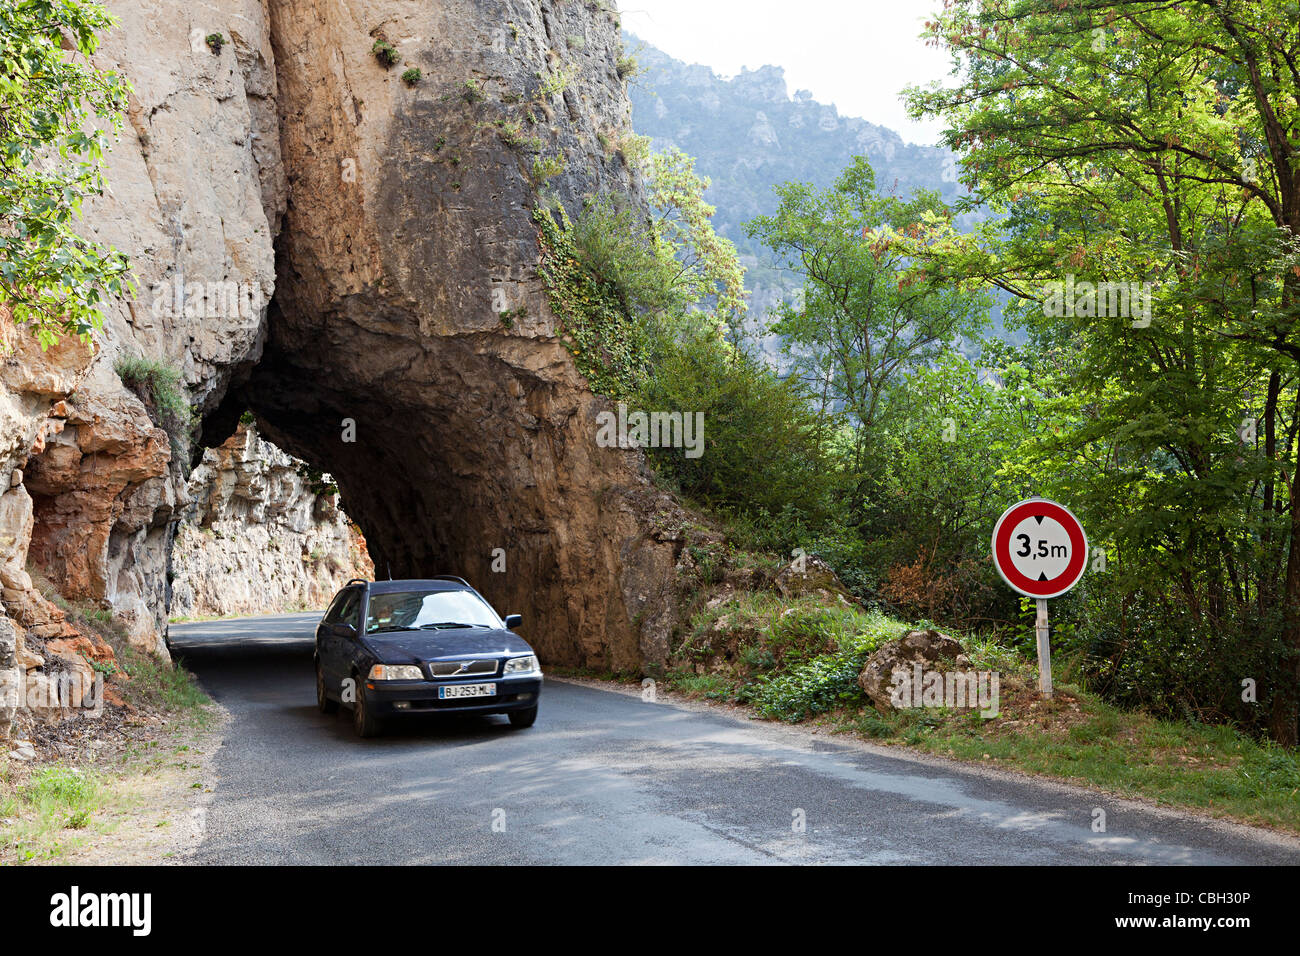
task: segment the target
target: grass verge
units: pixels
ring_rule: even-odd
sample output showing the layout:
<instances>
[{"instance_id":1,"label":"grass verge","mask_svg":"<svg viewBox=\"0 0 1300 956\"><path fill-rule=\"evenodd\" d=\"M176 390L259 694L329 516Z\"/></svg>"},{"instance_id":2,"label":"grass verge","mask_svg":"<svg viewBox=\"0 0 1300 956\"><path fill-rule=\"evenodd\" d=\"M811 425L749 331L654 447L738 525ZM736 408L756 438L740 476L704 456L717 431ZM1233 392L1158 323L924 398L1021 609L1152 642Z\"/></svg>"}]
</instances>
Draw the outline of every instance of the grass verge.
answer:
<instances>
[{"instance_id":1,"label":"grass verge","mask_svg":"<svg viewBox=\"0 0 1300 956\"><path fill-rule=\"evenodd\" d=\"M114 648L116 664L95 665L105 676L107 704L98 718L75 713L54 724L31 720L12 736L30 740L39 756L29 761L16 758L9 742L0 743L0 863L105 862L126 856L129 862L157 862L169 843L141 830L166 830L192 799L186 791L203 790L204 765L194 761L202 753L214 750L212 733L218 712L189 671L130 646L125 630L108 611L63 600L42 580L37 581L43 592L64 610L70 622L85 634L96 632ZM131 847L154 846L158 856L129 857ZM130 832L133 836L124 843L120 835Z\"/></svg>"}]
</instances>

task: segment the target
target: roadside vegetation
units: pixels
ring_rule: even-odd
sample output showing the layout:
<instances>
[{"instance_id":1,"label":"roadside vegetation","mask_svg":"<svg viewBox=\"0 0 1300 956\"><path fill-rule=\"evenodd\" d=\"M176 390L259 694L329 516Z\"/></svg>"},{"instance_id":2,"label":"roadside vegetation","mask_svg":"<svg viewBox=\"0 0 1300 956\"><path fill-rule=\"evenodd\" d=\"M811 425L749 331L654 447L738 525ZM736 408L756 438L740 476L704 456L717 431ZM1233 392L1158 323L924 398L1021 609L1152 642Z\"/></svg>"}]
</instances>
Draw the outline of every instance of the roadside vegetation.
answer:
<instances>
[{"instance_id":1,"label":"roadside vegetation","mask_svg":"<svg viewBox=\"0 0 1300 956\"><path fill-rule=\"evenodd\" d=\"M728 559L716 553L695 559L694 597L666 679L681 692L741 704L770 719L818 721L877 740L1053 776L1295 830L1300 823L1296 748L1300 713L1300 343L1300 221L1284 197L1300 193L1300 165L1285 131L1300 126L1293 85L1261 78L1291 75L1282 41L1294 5L1272 0L1230 11L1215 3L1066 5L1050 0L995 4L956 0L927 24L928 37L962 65L951 90L909 90L913 113L943 120L967 197L951 206L927 191L905 196L881 188L867 159L855 157L829 187L787 182L747 230L802 286L757 330L748 321L736 248L713 233L705 186L689 158L674 152L645 164L650 215L598 198L573 222L554 223L566 275L544 272L580 365L598 390L645 409L705 412L706 453L687 459L679 448L646 449L659 480L710 517L734 553L821 557L852 592L853 609L784 598L745 585L718 599ZM1051 605L1058 699L1037 700L1030 606L1000 581L988 556L991 527L1005 507L1034 493L1070 504L1089 531L1092 559L1080 585ZM867 707L854 679L864 657L911 622L933 623L1003 674L1003 712L993 721L930 710L884 716ZM773 368L753 333L777 333L785 353ZM994 309L1012 334L990 338Z\"/></svg>"},{"instance_id":2,"label":"roadside vegetation","mask_svg":"<svg viewBox=\"0 0 1300 956\"><path fill-rule=\"evenodd\" d=\"M0 751L0 863L83 863L87 850L105 835L120 839L120 829L169 828L178 788L203 788L199 764L193 762L200 744L214 731L217 715L210 699L187 670L131 647L124 627L107 610L63 599L37 572L31 576L45 596L58 605L82 634L99 636L113 648L115 663L92 665L104 677L107 702L101 717L74 715L52 725L29 720ZM31 742L36 755L24 760L12 756L17 739Z\"/></svg>"},{"instance_id":3,"label":"roadside vegetation","mask_svg":"<svg viewBox=\"0 0 1300 956\"><path fill-rule=\"evenodd\" d=\"M182 375L179 369L162 360L135 356L120 356L115 360L114 369L125 386L133 391L143 402L152 421L168 433L174 452L180 454L190 439L194 424L193 413L184 389Z\"/></svg>"},{"instance_id":4,"label":"roadside vegetation","mask_svg":"<svg viewBox=\"0 0 1300 956\"><path fill-rule=\"evenodd\" d=\"M102 807L104 798L102 778L98 772L58 764L41 766L28 770L5 756L0 760L0 862L50 862L62 859L80 843Z\"/></svg>"},{"instance_id":5,"label":"roadside vegetation","mask_svg":"<svg viewBox=\"0 0 1300 956\"><path fill-rule=\"evenodd\" d=\"M1141 710L1119 708L1078 684L1078 659L1058 660L1059 683L1050 702L1038 696L1036 665L1020 651L988 639L958 633L974 670L1000 673L999 712L993 717L941 708L918 708L880 713L856 683L864 661L877 647L919 626L876 611L829 607L818 596L788 599L764 590L739 593L696 613L662 683L669 691L705 701L742 705L757 717L813 726L882 744L909 747L934 755L1042 776L1243 822L1300 832L1300 754L1221 724L1159 719Z\"/></svg>"}]
</instances>

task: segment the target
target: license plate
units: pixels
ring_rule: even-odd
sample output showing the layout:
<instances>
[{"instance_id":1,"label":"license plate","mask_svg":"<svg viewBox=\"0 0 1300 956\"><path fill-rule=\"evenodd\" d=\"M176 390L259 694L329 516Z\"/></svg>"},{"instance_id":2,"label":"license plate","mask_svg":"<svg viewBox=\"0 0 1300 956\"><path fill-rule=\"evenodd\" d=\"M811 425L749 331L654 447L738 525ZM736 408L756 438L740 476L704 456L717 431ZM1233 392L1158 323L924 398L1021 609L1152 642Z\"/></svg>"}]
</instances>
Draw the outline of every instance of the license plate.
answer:
<instances>
[{"instance_id":1,"label":"license plate","mask_svg":"<svg viewBox=\"0 0 1300 956\"><path fill-rule=\"evenodd\" d=\"M443 686L439 688L439 699L454 699L496 696L496 683L484 683L482 684L456 685Z\"/></svg>"}]
</instances>

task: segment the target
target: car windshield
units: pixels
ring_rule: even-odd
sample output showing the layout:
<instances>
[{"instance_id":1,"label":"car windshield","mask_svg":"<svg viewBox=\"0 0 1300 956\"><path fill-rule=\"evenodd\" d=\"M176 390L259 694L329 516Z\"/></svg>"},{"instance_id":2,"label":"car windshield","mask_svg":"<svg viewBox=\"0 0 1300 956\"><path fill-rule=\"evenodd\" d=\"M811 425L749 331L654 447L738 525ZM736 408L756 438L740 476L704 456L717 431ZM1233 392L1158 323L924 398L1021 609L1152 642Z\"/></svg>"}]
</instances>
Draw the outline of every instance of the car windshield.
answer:
<instances>
[{"instance_id":1,"label":"car windshield","mask_svg":"<svg viewBox=\"0 0 1300 956\"><path fill-rule=\"evenodd\" d=\"M488 628L501 628L502 623L493 610L473 592L462 590L411 590L370 594L366 625L366 633L420 628L433 629L477 627Z\"/></svg>"}]
</instances>

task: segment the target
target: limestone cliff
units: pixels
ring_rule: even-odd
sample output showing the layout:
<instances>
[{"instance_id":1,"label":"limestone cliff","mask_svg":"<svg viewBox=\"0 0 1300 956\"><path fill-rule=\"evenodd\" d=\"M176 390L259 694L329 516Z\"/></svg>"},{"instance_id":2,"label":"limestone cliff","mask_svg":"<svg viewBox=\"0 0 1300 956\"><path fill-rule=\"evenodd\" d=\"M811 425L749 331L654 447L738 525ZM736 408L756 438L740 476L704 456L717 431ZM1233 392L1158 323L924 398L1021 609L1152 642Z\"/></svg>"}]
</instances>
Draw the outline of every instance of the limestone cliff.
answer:
<instances>
[{"instance_id":1,"label":"limestone cliff","mask_svg":"<svg viewBox=\"0 0 1300 956\"><path fill-rule=\"evenodd\" d=\"M190 502L177 529L172 555L172 599L169 611L173 617L274 613L323 607L349 578L374 576L364 537L337 507L337 490L299 461L258 437L254 428L242 424L233 436L217 448L206 450L199 466L191 474L188 486Z\"/></svg>"},{"instance_id":2,"label":"limestone cliff","mask_svg":"<svg viewBox=\"0 0 1300 956\"><path fill-rule=\"evenodd\" d=\"M667 656L667 636L656 600L673 568L674 548L654 516L669 509L645 484L632 454L595 445L595 414L602 404L588 389L561 341L537 271L535 158L564 157L564 169L546 185L575 209L586 193L635 188L623 161L601 148L601 136L626 125L630 108L616 69L619 35L615 16L596 3L512 1L433 5L289 0L273 5L282 154L290 185L266 353L239 394L272 442L328 470L339 482L344 507L363 527L377 565L397 576L453 571L471 579L501 611L525 613L525 634L554 662L628 668ZM387 70L371 51L376 38L391 44L403 60ZM419 68L418 84L403 83L399 69ZM493 572L493 553L503 558L505 571Z\"/></svg>"},{"instance_id":3,"label":"limestone cliff","mask_svg":"<svg viewBox=\"0 0 1300 956\"><path fill-rule=\"evenodd\" d=\"M203 446L221 445L247 407L273 442L337 477L345 506L393 575L455 571L473 579L500 608L526 614L526 633L551 661L629 668L666 659L669 622L664 600L679 544L677 506L647 485L636 453L596 447L594 415L604 401L590 392L561 341L537 273L538 245L531 210L545 191L576 212L583 197L602 190L637 191L634 175L602 145L626 128L629 106L617 72L618 14L599 0L452 0L434 5L388 0L107 0L120 22L106 37L98 61L125 74L133 86L127 131L110 154L107 192L87 205L86 232L131 256L137 290L107 306L105 327L89 348L75 344L41 355L9 324L0 394L0 551L6 610L21 628L60 624L24 576L28 559L64 593L115 610L138 646L164 654L168 561L177 522L189 504L187 474ZM165 429L147 390L123 384L123 361L143 359L179 371L195 427ZM0 635L0 681L13 678L16 640Z\"/></svg>"}]
</instances>

